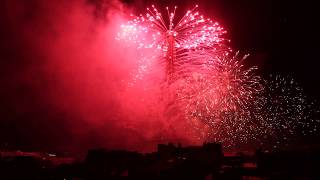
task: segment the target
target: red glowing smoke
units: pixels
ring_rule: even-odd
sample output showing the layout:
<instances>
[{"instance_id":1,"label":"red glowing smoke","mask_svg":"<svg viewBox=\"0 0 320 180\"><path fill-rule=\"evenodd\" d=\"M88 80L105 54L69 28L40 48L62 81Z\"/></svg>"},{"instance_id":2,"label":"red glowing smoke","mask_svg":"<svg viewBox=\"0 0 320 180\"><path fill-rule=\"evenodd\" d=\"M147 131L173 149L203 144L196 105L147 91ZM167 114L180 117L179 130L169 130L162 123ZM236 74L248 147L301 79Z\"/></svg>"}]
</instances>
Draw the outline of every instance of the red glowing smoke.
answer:
<instances>
[{"instance_id":1,"label":"red glowing smoke","mask_svg":"<svg viewBox=\"0 0 320 180\"><path fill-rule=\"evenodd\" d=\"M82 1L78 2L72 1L58 2L37 0L33 1L8 1L4 1L3 21L1 22L8 31L3 31L2 35L4 40L0 47L9 52L2 56L4 60L1 64L3 78L1 94L3 94L2 107L6 107L1 116L3 120L1 125L8 128L2 131L1 143L11 144L18 147L30 149L59 150L67 150L84 151L88 148L96 147L119 148L142 150L151 150L157 143L177 140L185 142L191 141L183 132L183 128L177 122L173 128L172 122L168 122L161 115L163 107L152 104L154 113L149 111L150 103L148 99L151 95L139 89L132 90L128 92L124 83L129 77L129 73L135 65L137 59L135 49L122 48L114 38L122 22L126 21L124 12L125 7L117 1L96 1L105 3L98 4ZM14 123L14 127L10 127L10 123ZM9 135L10 130L13 134Z\"/></svg>"}]
</instances>

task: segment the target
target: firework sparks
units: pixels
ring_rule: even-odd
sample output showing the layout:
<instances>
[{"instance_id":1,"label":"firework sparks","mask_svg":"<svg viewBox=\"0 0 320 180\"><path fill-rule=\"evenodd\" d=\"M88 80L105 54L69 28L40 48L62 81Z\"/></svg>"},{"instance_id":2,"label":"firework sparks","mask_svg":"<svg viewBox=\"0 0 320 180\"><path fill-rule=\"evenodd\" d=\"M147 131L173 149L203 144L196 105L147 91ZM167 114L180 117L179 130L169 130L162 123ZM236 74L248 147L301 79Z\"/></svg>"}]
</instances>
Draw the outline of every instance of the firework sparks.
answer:
<instances>
[{"instance_id":1,"label":"firework sparks","mask_svg":"<svg viewBox=\"0 0 320 180\"><path fill-rule=\"evenodd\" d=\"M198 6L195 6L192 10L188 10L180 20L174 25L176 6L172 12L167 7L167 14L169 21L165 21L161 13L153 6L151 7L145 15L141 15L128 22L127 24L121 26L123 30L118 34L117 38L134 43L139 50L143 48L152 50L153 57L148 57L148 59L156 59L158 63L161 63L165 69L166 81L172 81L187 75L191 72L198 71L200 66L207 66L207 53L223 54L228 53L231 49L222 44L225 39L220 37L227 32L217 23L209 19L206 19L196 11Z\"/></svg>"},{"instance_id":2,"label":"firework sparks","mask_svg":"<svg viewBox=\"0 0 320 180\"><path fill-rule=\"evenodd\" d=\"M248 69L243 68L242 62L246 57L246 56L239 60L239 55L237 54L233 56L224 56L219 58L219 60L214 60L215 64L211 64L211 73L203 74L199 74L193 77L185 79L185 80L178 92L179 98L179 102L182 103L181 108L185 110L187 119L195 119L199 120L210 127L211 131L207 132L203 138L203 140L210 138L230 143L232 139L226 137L241 137L241 141L245 141L249 137L253 137L249 131L250 129L255 130L256 128L251 125L254 112L258 106L254 106L263 90L263 87L259 76L253 75L256 67L252 67Z\"/></svg>"},{"instance_id":3,"label":"firework sparks","mask_svg":"<svg viewBox=\"0 0 320 180\"><path fill-rule=\"evenodd\" d=\"M224 44L226 40L222 37L226 32L218 23L204 17L197 12L197 6L190 10L179 20L175 20L176 13L176 7L171 11L167 8L168 21L153 5L145 15L141 15L121 26L122 30L118 34L117 39L133 43L141 54L138 70L133 73L133 83L140 80L146 81L146 77L157 84L156 88L163 88L165 92L160 99L165 99L168 112L173 110L179 113L191 128L196 131L196 139L203 141L213 140L223 142L225 146L231 146L243 143L260 142L271 137L277 137L276 143L279 143L279 139L286 140L300 127L306 126L310 129L310 123L305 123L309 117L310 109L302 90L292 79L278 77L274 80L264 80L255 74L256 67L244 68L243 63L247 56L241 57L238 53L234 53ZM314 127L311 131L316 131Z\"/></svg>"},{"instance_id":4,"label":"firework sparks","mask_svg":"<svg viewBox=\"0 0 320 180\"><path fill-rule=\"evenodd\" d=\"M296 133L302 133L304 136L312 134L317 132L317 126L319 123L318 117L319 113L314 102L310 101L304 93L303 89L298 84L291 76L270 75L270 77L266 79L264 83L265 89L263 97L263 101L259 105L263 107L263 126L266 132L270 137L268 137L268 141L272 140L278 144L274 147L287 143L285 142L298 134Z\"/></svg>"}]
</instances>

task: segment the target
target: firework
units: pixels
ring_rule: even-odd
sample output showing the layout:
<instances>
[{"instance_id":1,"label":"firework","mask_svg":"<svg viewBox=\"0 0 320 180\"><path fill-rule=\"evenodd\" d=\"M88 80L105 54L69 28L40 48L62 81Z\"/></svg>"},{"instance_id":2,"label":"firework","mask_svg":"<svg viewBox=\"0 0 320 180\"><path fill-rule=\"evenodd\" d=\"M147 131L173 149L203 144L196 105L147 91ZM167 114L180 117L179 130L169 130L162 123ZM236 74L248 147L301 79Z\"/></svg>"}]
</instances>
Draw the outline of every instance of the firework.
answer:
<instances>
[{"instance_id":1,"label":"firework","mask_svg":"<svg viewBox=\"0 0 320 180\"><path fill-rule=\"evenodd\" d=\"M222 57L215 57L215 62L210 64L211 70L204 74L198 74L185 79L178 90L178 99L181 104L181 109L184 109L188 121L192 123L195 119L210 127L210 131L205 133L202 140L207 140L213 138L214 140L226 142L230 143L235 141L240 142L244 142L250 137L254 137L252 131L256 130L256 124L250 123L255 120L253 117L258 110L259 106L254 105L260 101L258 101L263 91L263 88L260 77L253 74L257 67L252 67L248 69L243 68L242 61L246 59L246 55L242 58L237 54L233 56L226 55ZM203 131L202 129L198 129L198 131ZM241 138L236 140L235 138Z\"/></svg>"},{"instance_id":2,"label":"firework","mask_svg":"<svg viewBox=\"0 0 320 180\"><path fill-rule=\"evenodd\" d=\"M200 141L218 141L223 142L225 146L233 146L237 144L260 144L271 139L277 144L290 138L298 131L302 129L304 135L307 128L309 132L317 132L317 127L313 125L320 122L312 119L310 114L315 114L314 109L306 99L301 88L291 79L278 77L265 80L255 74L257 67L244 68L244 61L248 56L240 56L225 45L223 36L226 32L218 23L203 17L197 11L197 6L190 10L179 20L175 20L176 13L176 7L171 11L167 7L167 15L163 16L153 5L145 15L141 15L121 26L122 30L117 34L117 39L122 40L134 45L140 53L139 66L136 71L132 73L133 84L140 80L144 85L147 80L154 84L153 88L160 89L159 101L156 103L164 102L165 110L168 119L176 118L187 122L186 129L195 130L194 137ZM148 88L153 92L152 88Z\"/></svg>"},{"instance_id":3,"label":"firework","mask_svg":"<svg viewBox=\"0 0 320 180\"><path fill-rule=\"evenodd\" d=\"M196 5L193 9L187 11L183 17L174 25L176 8L171 12L167 6L167 14L168 18L167 22L163 16L153 5L151 9L147 8L147 13L134 18L126 24L121 26L122 29L116 38L135 43L138 49L152 49L152 56L147 56L150 63L155 61L163 66L165 74L164 78L167 82L171 82L180 78L190 75L190 72L199 71L203 66L207 66L207 53L224 54L231 50L222 43L226 40L220 36L227 32L217 23L209 19L206 19L196 11L197 7ZM142 50L143 57L146 57ZM143 69L141 72L145 72Z\"/></svg>"},{"instance_id":4,"label":"firework","mask_svg":"<svg viewBox=\"0 0 320 180\"><path fill-rule=\"evenodd\" d=\"M314 102L310 101L305 94L301 86L290 76L270 75L271 76L264 81L265 90L263 96L263 100L260 105L263 107L263 118L262 125L265 129L265 133L269 135L267 138L269 142L271 139L277 143L275 147L285 144L288 140L293 139L298 134L305 136L316 133L319 122L317 118L319 112L318 111Z\"/></svg>"}]
</instances>

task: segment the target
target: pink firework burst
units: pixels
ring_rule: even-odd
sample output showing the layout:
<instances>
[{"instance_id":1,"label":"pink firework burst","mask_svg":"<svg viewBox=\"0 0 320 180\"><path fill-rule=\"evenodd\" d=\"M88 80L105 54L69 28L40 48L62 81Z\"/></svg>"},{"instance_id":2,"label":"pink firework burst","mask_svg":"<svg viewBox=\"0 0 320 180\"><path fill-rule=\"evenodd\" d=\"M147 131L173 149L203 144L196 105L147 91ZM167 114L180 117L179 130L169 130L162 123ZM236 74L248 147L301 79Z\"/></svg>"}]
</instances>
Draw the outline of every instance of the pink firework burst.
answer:
<instances>
[{"instance_id":1,"label":"pink firework burst","mask_svg":"<svg viewBox=\"0 0 320 180\"><path fill-rule=\"evenodd\" d=\"M213 139L219 141L225 142L225 145L234 141L243 142L254 136L251 136L258 131L256 123L251 123L255 114L260 106L255 105L255 103L260 103L259 99L264 89L261 83L260 77L254 74L256 67L245 69L242 64L242 62L247 57L245 56L241 59L237 53L235 56L226 55L222 57L215 57L214 63L211 63L211 70L204 74L196 74L192 77L186 78L178 89L178 101L180 104L181 109L184 109L186 119L192 124L195 119L208 126L210 130L205 133L202 133L202 139L204 140ZM201 133L203 130L201 125L199 129L195 129Z\"/></svg>"},{"instance_id":2,"label":"pink firework burst","mask_svg":"<svg viewBox=\"0 0 320 180\"><path fill-rule=\"evenodd\" d=\"M233 53L231 49L225 45L226 40L222 37L226 32L217 22L203 17L197 10L197 6L185 13L181 19L176 20L176 7L171 11L167 8L167 12L164 16L153 5L151 9L147 8L147 13L139 16L121 26L121 31L117 34L117 39L124 41L131 45L135 46L140 54L138 69L132 73L132 86L138 81L142 84L157 84L149 89L161 92L155 96L159 98L155 103L163 102L165 110L160 113L167 114L168 122L172 122L172 128L184 120L187 129L194 131L195 138L200 142L207 141L218 141L223 142L225 146L233 146L237 144L259 144L264 140L275 139L274 136L287 138L286 134L294 134L295 130L305 126L305 119L309 116L304 107L308 106L299 88L285 79L279 81L265 80L255 74L257 67L244 68L243 63L247 56L242 57L237 53ZM298 90L297 93L291 93L293 89ZM178 119L178 123L171 119ZM148 81L153 83L145 83Z\"/></svg>"},{"instance_id":3,"label":"pink firework burst","mask_svg":"<svg viewBox=\"0 0 320 180\"><path fill-rule=\"evenodd\" d=\"M237 54L232 57L232 51L223 43L226 41L222 36L227 32L216 22L205 18L196 11L197 6L186 12L180 20L175 21L175 16L176 6L172 12L167 7L167 13L168 21L164 20L162 15L153 5L145 15L141 15L121 26L122 30L118 34L117 38L133 44L141 54L138 70L134 73L133 77L134 81L141 79L146 80L146 77L152 76L153 72L163 72L164 77L150 78L154 81L158 79L159 84L163 84L163 91L161 99L165 99L168 112L176 111L169 114L171 119L173 114L180 114L179 118L183 118L192 129L196 130L196 138L201 141L205 141L213 137L217 140L222 141L226 141L226 133L233 134L234 130L227 128L226 124L240 125L244 124L245 115L250 114L248 111L248 106L253 103L255 97L262 89L259 77L254 75L255 66L245 70L242 66L242 61ZM230 119L230 114L236 114L238 118ZM221 127L227 130L222 132ZM144 53L146 49L150 53Z\"/></svg>"},{"instance_id":4,"label":"pink firework burst","mask_svg":"<svg viewBox=\"0 0 320 180\"><path fill-rule=\"evenodd\" d=\"M148 56L149 65L153 66L152 62L160 63L164 69L165 75L165 80L170 83L184 76L188 76L188 73L201 70L205 66L207 65L208 53L224 54L231 50L222 43L226 40L220 36L227 32L217 23L210 19L206 19L196 11L198 6L196 6L192 9L187 11L181 19L174 25L176 8L171 12L167 6L167 11L168 21L164 17L153 5L151 9L147 8L147 13L134 18L134 19L121 26L122 30L118 34L117 38L134 43L138 49L151 49L153 56ZM150 70L144 66L140 72L143 73ZM145 59L145 55L142 55L141 59ZM144 60L141 64L147 64Z\"/></svg>"}]
</instances>

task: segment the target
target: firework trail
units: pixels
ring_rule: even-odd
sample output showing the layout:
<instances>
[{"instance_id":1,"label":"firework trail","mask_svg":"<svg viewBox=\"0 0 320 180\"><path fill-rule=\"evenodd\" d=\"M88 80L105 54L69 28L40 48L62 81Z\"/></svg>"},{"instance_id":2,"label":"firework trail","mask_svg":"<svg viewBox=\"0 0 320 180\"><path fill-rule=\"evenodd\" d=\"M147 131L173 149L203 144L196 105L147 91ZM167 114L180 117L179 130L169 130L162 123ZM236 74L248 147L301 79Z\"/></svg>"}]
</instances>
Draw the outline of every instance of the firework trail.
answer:
<instances>
[{"instance_id":1,"label":"firework trail","mask_svg":"<svg viewBox=\"0 0 320 180\"><path fill-rule=\"evenodd\" d=\"M117 38L135 46L140 53L139 66L136 71L132 73L132 79L131 86L140 81L150 81L154 83L153 88L163 91L160 99L167 102L165 109L169 119L175 118L186 121L186 129L194 131L193 135L199 142L208 141L218 141L223 142L224 146L233 146L237 144L261 143L265 140L272 139L277 143L293 136L297 129L307 126L310 131L316 131L313 121L306 123L313 108L306 100L302 90L292 79L276 77L275 79L265 80L255 74L257 67L244 68L243 63L247 56L240 56L225 45L226 39L221 38L226 32L218 23L203 17L196 11L197 6L190 10L179 20L175 19L176 6L172 12L167 8L167 20L153 5L151 9L147 8L147 13L134 18L126 24L121 26L122 30L118 34Z\"/></svg>"}]
</instances>

